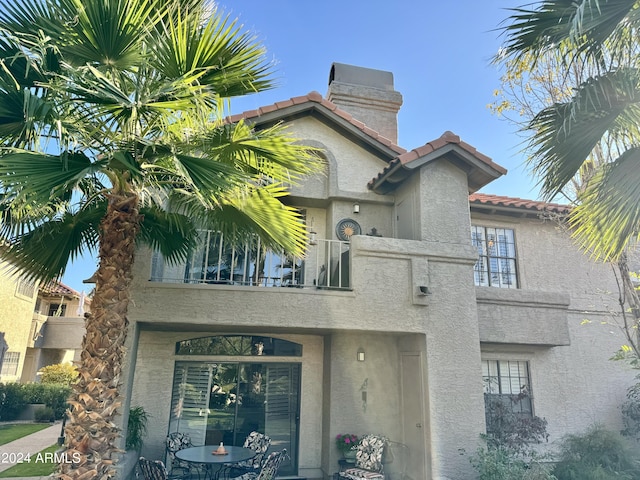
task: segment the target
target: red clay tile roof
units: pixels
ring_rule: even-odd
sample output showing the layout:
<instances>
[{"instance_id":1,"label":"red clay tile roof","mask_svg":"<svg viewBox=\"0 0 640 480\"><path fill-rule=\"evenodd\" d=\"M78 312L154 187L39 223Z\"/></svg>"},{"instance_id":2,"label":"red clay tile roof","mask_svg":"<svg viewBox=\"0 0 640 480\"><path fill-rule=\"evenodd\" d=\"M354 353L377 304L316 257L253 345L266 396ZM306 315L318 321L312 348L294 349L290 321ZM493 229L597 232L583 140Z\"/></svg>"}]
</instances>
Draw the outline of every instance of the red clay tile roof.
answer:
<instances>
[{"instance_id":1,"label":"red clay tile roof","mask_svg":"<svg viewBox=\"0 0 640 480\"><path fill-rule=\"evenodd\" d=\"M40 287L40 289L44 294L51 295L61 295L74 296L79 297L80 293L62 283L58 281L52 281L47 284Z\"/></svg>"},{"instance_id":2,"label":"red clay tile roof","mask_svg":"<svg viewBox=\"0 0 640 480\"><path fill-rule=\"evenodd\" d=\"M491 158L479 152L476 148L461 140L459 136L450 131L445 131L443 135L439 138L429 142L422 146L400 155L398 159L402 164L406 164L430 153L449 144L456 144L480 160L496 169L502 174L506 174L507 170L501 166L493 162Z\"/></svg>"},{"instance_id":3,"label":"red clay tile roof","mask_svg":"<svg viewBox=\"0 0 640 480\"><path fill-rule=\"evenodd\" d=\"M469 196L470 205L471 204L499 207L506 207L539 211L545 211L564 214L570 212L571 206L554 203L548 203L539 201L529 200L518 198L478 193L474 193Z\"/></svg>"},{"instance_id":4,"label":"red clay tile roof","mask_svg":"<svg viewBox=\"0 0 640 480\"><path fill-rule=\"evenodd\" d=\"M406 150L385 137L381 135L358 120L354 119L352 115L339 108L332 102L322 97L320 93L313 91L306 95L302 96L294 97L284 101L278 102L272 105L261 107L256 110L247 111L227 117L226 122L231 123L235 123L242 119L248 120L257 118L265 114L286 109L286 108L307 103L315 104L325 108L354 126L368 136L399 154L404 154Z\"/></svg>"},{"instance_id":5,"label":"red clay tile roof","mask_svg":"<svg viewBox=\"0 0 640 480\"><path fill-rule=\"evenodd\" d=\"M406 165L413 161L450 144L455 145L464 150L481 162L492 168L497 173L494 178L507 173L506 169L492 161L489 157L481 153L474 147L465 142L461 141L460 137L449 131L445 132L442 136L415 149L408 151L386 138L356 119L350 114L339 108L332 102L324 98L320 93L313 91L306 95L295 97L253 110L247 111L227 117L225 121L229 123L234 123L243 119L248 120L254 120L262 116L273 112L284 111L291 107L307 104L323 108L348 122L369 137L397 153L397 157L393 158L380 174L369 182L367 186L371 188L391 170L397 167ZM490 181L486 179L483 183Z\"/></svg>"},{"instance_id":6,"label":"red clay tile roof","mask_svg":"<svg viewBox=\"0 0 640 480\"><path fill-rule=\"evenodd\" d=\"M447 130L442 136L408 152L406 152L393 159L381 172L368 183L369 188L372 188L387 175L390 171L409 164L414 161L448 145L455 145L472 155L478 160L489 166L497 172L497 176L503 175L507 173L506 169L493 161L490 157L478 152L476 148L465 142L461 141L459 136Z\"/></svg>"}]
</instances>

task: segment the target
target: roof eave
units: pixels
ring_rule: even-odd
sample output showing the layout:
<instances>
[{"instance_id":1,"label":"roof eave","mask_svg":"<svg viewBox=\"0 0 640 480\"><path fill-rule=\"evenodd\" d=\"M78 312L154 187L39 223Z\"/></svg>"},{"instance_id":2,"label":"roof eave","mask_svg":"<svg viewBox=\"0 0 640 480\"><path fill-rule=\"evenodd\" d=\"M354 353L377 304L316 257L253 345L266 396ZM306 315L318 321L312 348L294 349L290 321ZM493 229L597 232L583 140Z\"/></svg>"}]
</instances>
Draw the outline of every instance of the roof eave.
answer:
<instances>
[{"instance_id":1,"label":"roof eave","mask_svg":"<svg viewBox=\"0 0 640 480\"><path fill-rule=\"evenodd\" d=\"M469 193L474 193L494 180L506 173L491 166L456 144L451 143L407 163L398 162L381 175L370 187L375 193L388 193L396 184L400 183L426 164L442 159L449 161L466 172L469 183Z\"/></svg>"},{"instance_id":2,"label":"roof eave","mask_svg":"<svg viewBox=\"0 0 640 480\"><path fill-rule=\"evenodd\" d=\"M384 138L376 139L372 135L367 133L368 127L357 121L357 125L340 115L337 110L332 110L320 103L312 101L307 101L302 103L280 108L276 110L245 118L245 122L249 123L255 126L270 125L308 115L313 116L318 116L327 123L336 127L352 135L370 148L376 150L380 155L386 157L389 161L405 151L405 150L395 145L390 141ZM371 134L377 134L372 129Z\"/></svg>"}]
</instances>

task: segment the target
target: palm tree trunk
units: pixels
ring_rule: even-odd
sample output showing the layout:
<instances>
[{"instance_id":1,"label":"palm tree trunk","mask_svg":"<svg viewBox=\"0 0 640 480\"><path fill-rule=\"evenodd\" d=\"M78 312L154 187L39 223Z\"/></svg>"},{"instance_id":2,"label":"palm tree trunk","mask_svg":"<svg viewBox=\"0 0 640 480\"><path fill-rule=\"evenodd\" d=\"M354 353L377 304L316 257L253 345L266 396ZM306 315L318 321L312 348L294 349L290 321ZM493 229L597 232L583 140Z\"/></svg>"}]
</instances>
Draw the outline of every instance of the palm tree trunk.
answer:
<instances>
[{"instance_id":1,"label":"palm tree trunk","mask_svg":"<svg viewBox=\"0 0 640 480\"><path fill-rule=\"evenodd\" d=\"M640 361L640 301L640 297L633 282L630 270L629 270L627 254L623 253L618 261L617 266L619 270L622 284L619 301L624 325L624 332L631 348L636 359Z\"/></svg>"},{"instance_id":2,"label":"palm tree trunk","mask_svg":"<svg viewBox=\"0 0 640 480\"><path fill-rule=\"evenodd\" d=\"M141 220L138 210L138 197L133 194L115 194L110 197L107 212L101 223L99 256L100 262L96 276L96 285L91 307L91 314L86 317L86 334L83 341L78 381L71 396L69 419L65 432L67 439L67 462L59 465L58 478L82 480L105 479L113 476L114 454L119 451L116 445L120 432L113 420L121 405L119 385L125 351L124 346L128 327L127 312L130 299L129 289L132 277L136 238Z\"/></svg>"}]
</instances>

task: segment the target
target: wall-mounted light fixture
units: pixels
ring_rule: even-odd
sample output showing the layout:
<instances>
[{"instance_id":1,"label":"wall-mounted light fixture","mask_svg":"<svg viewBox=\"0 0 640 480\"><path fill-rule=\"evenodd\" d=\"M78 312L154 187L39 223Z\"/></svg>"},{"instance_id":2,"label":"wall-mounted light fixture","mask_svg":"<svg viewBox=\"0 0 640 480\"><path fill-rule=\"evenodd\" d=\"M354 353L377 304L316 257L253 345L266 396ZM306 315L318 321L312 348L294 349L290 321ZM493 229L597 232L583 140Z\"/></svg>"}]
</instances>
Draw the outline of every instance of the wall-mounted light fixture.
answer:
<instances>
[{"instance_id":1,"label":"wall-mounted light fixture","mask_svg":"<svg viewBox=\"0 0 640 480\"><path fill-rule=\"evenodd\" d=\"M419 286L419 295L424 296L431 295L432 293L428 286Z\"/></svg>"},{"instance_id":2,"label":"wall-mounted light fixture","mask_svg":"<svg viewBox=\"0 0 640 480\"><path fill-rule=\"evenodd\" d=\"M354 205L353 203L353 213L359 213L360 211L360 205L359 203L355 203Z\"/></svg>"},{"instance_id":3,"label":"wall-mounted light fixture","mask_svg":"<svg viewBox=\"0 0 640 480\"><path fill-rule=\"evenodd\" d=\"M365 360L365 350L361 347L360 347L357 352L357 361L362 362L366 361Z\"/></svg>"}]
</instances>

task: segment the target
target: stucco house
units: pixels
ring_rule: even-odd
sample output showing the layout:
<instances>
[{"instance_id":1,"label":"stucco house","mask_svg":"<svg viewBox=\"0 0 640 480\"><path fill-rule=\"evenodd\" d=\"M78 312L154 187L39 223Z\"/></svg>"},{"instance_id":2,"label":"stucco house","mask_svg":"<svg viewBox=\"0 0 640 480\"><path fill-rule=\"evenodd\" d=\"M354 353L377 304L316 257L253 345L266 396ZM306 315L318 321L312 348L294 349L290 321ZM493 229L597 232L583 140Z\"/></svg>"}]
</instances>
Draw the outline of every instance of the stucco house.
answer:
<instances>
[{"instance_id":1,"label":"stucco house","mask_svg":"<svg viewBox=\"0 0 640 480\"><path fill-rule=\"evenodd\" d=\"M0 372L0 382L32 382L38 379L37 372L44 366L59 363L70 363L79 360L82 338L84 334L84 317L78 310L82 303L82 312L89 310L90 300L80 293L57 281L42 285L19 276L11 274L12 268L7 262L0 261L0 331L4 338L3 360Z\"/></svg>"},{"instance_id":2,"label":"stucco house","mask_svg":"<svg viewBox=\"0 0 640 480\"><path fill-rule=\"evenodd\" d=\"M450 131L410 152L397 145L397 114L403 98L394 88L392 73L336 63L331 68L327 98L315 92L238 115L260 128L284 121L301 141L321 149L326 171L291 189L290 202L303 212L311 239L305 258L286 258L278 252L265 251L251 238L243 248L231 248L214 232L202 232L203 245L185 265L167 265L158 253L141 249L136 260L124 387L132 405L142 405L152 416L142 455L164 459L165 437L174 430L189 433L195 444L238 443L254 428L273 437L272 449L287 448L290 458L279 475L324 480L338 470L339 454L333 440L338 433L379 433L410 447L407 473L414 479L464 480L474 476L467 454L474 451L485 428L485 395L514 395L525 389L531 394L521 412L547 418L551 441L599 422L617 430L621 424L619 407L635 375L622 365L607 360L624 340L616 329L616 285L609 267L593 263L576 249L555 218L568 212L564 206L476 193L507 171Z\"/></svg>"}]
</instances>

